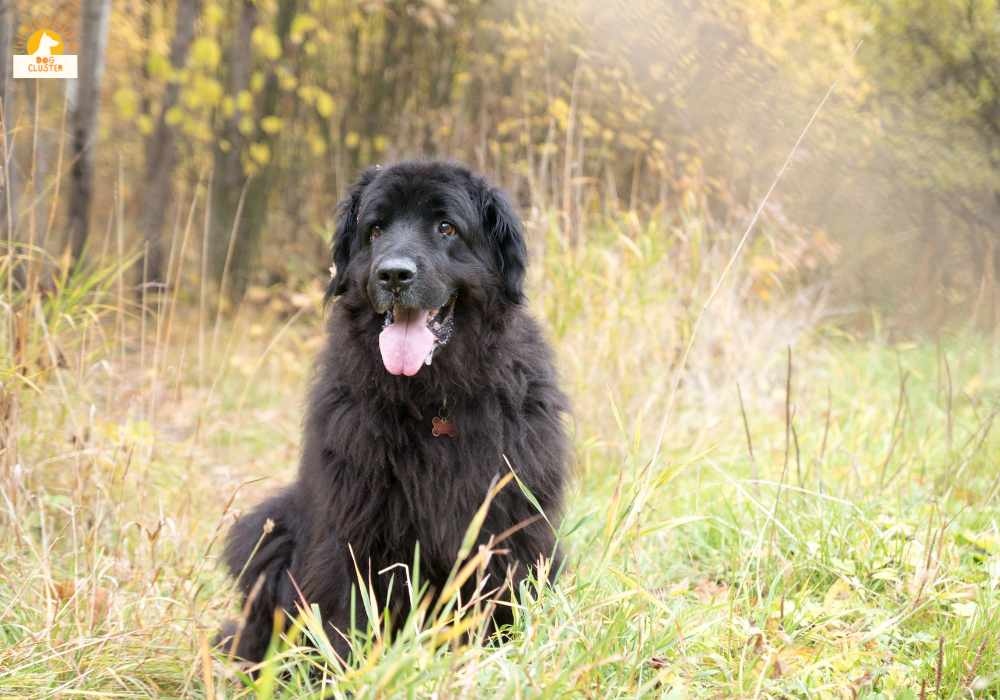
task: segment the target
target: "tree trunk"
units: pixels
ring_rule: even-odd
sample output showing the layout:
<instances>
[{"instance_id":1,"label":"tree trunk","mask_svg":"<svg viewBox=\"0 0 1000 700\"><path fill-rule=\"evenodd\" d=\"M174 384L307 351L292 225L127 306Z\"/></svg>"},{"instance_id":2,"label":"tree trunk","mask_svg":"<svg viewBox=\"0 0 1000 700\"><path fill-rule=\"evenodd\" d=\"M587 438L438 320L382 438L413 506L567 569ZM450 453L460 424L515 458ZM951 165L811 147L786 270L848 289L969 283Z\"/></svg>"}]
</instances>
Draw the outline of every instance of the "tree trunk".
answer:
<instances>
[{"instance_id":1,"label":"tree trunk","mask_svg":"<svg viewBox=\"0 0 1000 700\"><path fill-rule=\"evenodd\" d=\"M8 116L8 110L14 84L12 76L12 56L14 52L14 41L17 24L14 0L0 0L0 50L4 68L0 74L0 103L3 107L5 120Z\"/></svg>"},{"instance_id":2,"label":"tree trunk","mask_svg":"<svg viewBox=\"0 0 1000 700\"><path fill-rule=\"evenodd\" d=\"M16 161L11 150L13 144L9 136L13 127L14 113L14 81L11 76L14 37L17 25L14 0L0 0L0 56L3 62L2 74L0 72L0 110L2 110L2 136L3 141L0 145L0 157L3 161L0 171L0 231L4 231L3 240L13 240L16 217L17 180Z\"/></svg>"},{"instance_id":3,"label":"tree trunk","mask_svg":"<svg viewBox=\"0 0 1000 700\"><path fill-rule=\"evenodd\" d=\"M81 12L81 47L76 91L72 117L73 131L73 167L71 173L69 208L69 246L74 263L79 262L88 237L94 166L94 147L96 139L101 84L111 0L84 0Z\"/></svg>"},{"instance_id":4,"label":"tree trunk","mask_svg":"<svg viewBox=\"0 0 1000 700\"><path fill-rule=\"evenodd\" d=\"M144 267L147 273L146 283L168 284L164 244L162 234L168 207L173 201L173 176L177 159L176 134L174 128L167 123L166 114L178 101L180 86L178 82L172 80L166 88L155 127L146 144L146 160L145 187L141 194L138 225L145 241L147 258ZM179 0L176 24L170 50L170 62L175 71L182 69L186 63L193 39L195 23L202 9L202 0Z\"/></svg>"},{"instance_id":5,"label":"tree trunk","mask_svg":"<svg viewBox=\"0 0 1000 700\"><path fill-rule=\"evenodd\" d=\"M212 229L210 245L211 270L222 291L235 301L241 298L247 287L267 215L269 197L276 181L275 155L273 145L276 138L257 129L252 141L241 134L237 126L244 115L237 109L223 128L222 140L228 145L227 149L220 144L215 151L215 171L213 181ZM231 51L232 71L229 93L234 96L248 89L252 58L247 42L236 39ZM282 46L282 55L286 56L289 49L288 38L297 7L297 0L280 0L274 31ZM260 117L275 115L280 95L278 76L271 71L265 84L258 113L249 115L258 123ZM270 147L271 159L259 166L255 175L247 181L244 177L243 157L250 142L263 143ZM250 0L244 0L238 37L250 37L257 20L256 4ZM243 201L242 209L238 206L242 195Z\"/></svg>"},{"instance_id":6,"label":"tree trunk","mask_svg":"<svg viewBox=\"0 0 1000 700\"><path fill-rule=\"evenodd\" d=\"M226 293L225 286L228 282L227 262L231 235L238 235L238 225L237 216L243 216L238 210L244 182L244 177L241 156L245 149L245 138L237 127L244 114L238 104L231 115L223 121L213 154L214 170L212 182L211 228L209 246L210 269L213 277L220 286L220 293ZM252 65L252 51L248 39L259 21L256 3L252 0L242 0L239 25L230 48L227 62L229 66L229 94L236 102L236 97L249 88Z\"/></svg>"}]
</instances>

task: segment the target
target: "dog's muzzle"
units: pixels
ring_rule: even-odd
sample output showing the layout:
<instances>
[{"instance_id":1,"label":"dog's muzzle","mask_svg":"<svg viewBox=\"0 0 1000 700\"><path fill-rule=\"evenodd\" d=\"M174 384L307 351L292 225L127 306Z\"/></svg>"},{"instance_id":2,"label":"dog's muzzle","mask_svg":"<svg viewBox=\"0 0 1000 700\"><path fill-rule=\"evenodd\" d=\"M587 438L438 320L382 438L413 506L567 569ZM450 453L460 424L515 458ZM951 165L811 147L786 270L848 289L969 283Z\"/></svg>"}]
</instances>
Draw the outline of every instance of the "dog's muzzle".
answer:
<instances>
[{"instance_id":1,"label":"dog's muzzle","mask_svg":"<svg viewBox=\"0 0 1000 700\"><path fill-rule=\"evenodd\" d=\"M440 307L431 309L423 309L396 303L386 312L384 325L379 337L379 347L386 370L394 375L414 376L425 365L430 365L435 352L449 341L454 332L454 310L457 294L453 294L447 303Z\"/></svg>"}]
</instances>

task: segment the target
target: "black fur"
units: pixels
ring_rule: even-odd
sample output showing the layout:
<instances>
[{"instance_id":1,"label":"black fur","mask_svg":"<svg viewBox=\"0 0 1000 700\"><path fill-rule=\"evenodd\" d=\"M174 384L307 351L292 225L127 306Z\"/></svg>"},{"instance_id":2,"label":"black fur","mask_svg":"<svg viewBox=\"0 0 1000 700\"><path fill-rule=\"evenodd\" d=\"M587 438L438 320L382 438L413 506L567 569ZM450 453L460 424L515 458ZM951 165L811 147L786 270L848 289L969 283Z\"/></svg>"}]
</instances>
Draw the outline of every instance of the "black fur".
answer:
<instances>
[{"instance_id":1,"label":"black fur","mask_svg":"<svg viewBox=\"0 0 1000 700\"><path fill-rule=\"evenodd\" d=\"M394 611L393 620L404 619L409 609L400 571L377 573L394 564L411 565L419 541L421 578L439 592L456 561L462 538L494 479L508 472L504 455L554 525L557 521L566 477L567 450L562 415L567 409L542 332L522 306L526 251L521 225L505 196L460 166L435 162L414 162L366 171L341 207L333 249L336 275L327 294L340 297L329 313L326 346L318 360L305 423L303 451L297 481L238 520L229 534L224 557L244 596L252 598L235 653L253 662L264 656L278 609L293 616L302 596L320 609L338 653L347 658L348 646L336 631L350 628L355 565L366 575L370 572L380 605ZM420 273L448 283L457 294L454 335L414 377L392 376L382 364L378 342L384 316L374 311L367 289L376 246L367 239L373 215L381 222L408 221L416 236L435 206L460 223L460 236L429 253ZM479 536L480 543L531 520L502 543L487 572L491 586L500 586L512 570L513 592L541 558L552 559L552 573L560 567L554 532L514 482L495 497ZM431 436L431 421L445 405L458 430L457 438ZM493 621L497 629L513 620L509 605L496 606ZM358 627L368 623L359 604L354 615ZM386 600L391 576L395 579L392 600ZM510 598L510 589L496 595Z\"/></svg>"}]
</instances>

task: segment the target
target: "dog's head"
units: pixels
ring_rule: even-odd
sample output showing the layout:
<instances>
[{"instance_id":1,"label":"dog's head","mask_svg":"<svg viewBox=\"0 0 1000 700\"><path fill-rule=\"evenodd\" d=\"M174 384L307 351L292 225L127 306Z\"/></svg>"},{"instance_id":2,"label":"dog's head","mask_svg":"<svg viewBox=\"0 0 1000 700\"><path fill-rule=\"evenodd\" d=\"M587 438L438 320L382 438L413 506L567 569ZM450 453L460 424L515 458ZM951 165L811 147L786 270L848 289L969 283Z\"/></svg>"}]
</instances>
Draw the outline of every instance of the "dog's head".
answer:
<instances>
[{"instance_id":1,"label":"dog's head","mask_svg":"<svg viewBox=\"0 0 1000 700\"><path fill-rule=\"evenodd\" d=\"M378 342L385 369L392 374L414 376L461 329L456 327L455 308L473 304L481 308L496 305L517 305L523 300L526 248L520 222L505 195L461 166L439 162L406 162L387 167L375 167L364 172L341 204L333 246L335 273L326 295L330 297L351 293L363 296L372 313L385 321Z\"/></svg>"}]
</instances>

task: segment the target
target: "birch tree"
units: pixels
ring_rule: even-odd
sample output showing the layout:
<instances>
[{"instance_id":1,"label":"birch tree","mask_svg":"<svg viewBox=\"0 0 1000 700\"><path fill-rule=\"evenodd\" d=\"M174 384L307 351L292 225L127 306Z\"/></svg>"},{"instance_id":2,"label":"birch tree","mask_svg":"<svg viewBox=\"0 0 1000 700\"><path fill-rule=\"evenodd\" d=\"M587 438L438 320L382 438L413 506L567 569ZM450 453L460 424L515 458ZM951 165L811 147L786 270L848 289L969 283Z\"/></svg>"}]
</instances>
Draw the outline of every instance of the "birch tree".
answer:
<instances>
[{"instance_id":1,"label":"birch tree","mask_svg":"<svg viewBox=\"0 0 1000 700\"><path fill-rule=\"evenodd\" d=\"M16 180L15 162L11 152L12 143L9 137L12 121L14 81L11 76L13 47L16 22L14 0L0 0L0 54L3 58L3 69L0 75L0 110L2 110L2 135L3 141L0 145L0 156L3 160L0 178L0 230L6 230L8 235L3 238L13 238L13 231L16 196L15 184Z\"/></svg>"},{"instance_id":2,"label":"birch tree","mask_svg":"<svg viewBox=\"0 0 1000 700\"><path fill-rule=\"evenodd\" d=\"M93 194L94 156L108 24L112 0L84 0L81 9L81 49L75 90L71 91L72 103L72 141L73 163L70 186L68 223L69 237L68 243L73 260L79 261L88 238L90 213Z\"/></svg>"}]
</instances>

